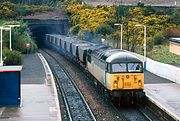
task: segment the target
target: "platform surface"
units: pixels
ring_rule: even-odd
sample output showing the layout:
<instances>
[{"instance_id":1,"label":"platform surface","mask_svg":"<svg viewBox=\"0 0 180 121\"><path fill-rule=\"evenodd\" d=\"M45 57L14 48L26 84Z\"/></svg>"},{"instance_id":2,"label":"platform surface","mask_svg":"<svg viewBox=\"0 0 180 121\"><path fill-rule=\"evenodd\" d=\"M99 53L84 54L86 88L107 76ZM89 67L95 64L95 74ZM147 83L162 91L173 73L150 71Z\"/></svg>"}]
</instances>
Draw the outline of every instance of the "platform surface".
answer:
<instances>
[{"instance_id":1,"label":"platform surface","mask_svg":"<svg viewBox=\"0 0 180 121\"><path fill-rule=\"evenodd\" d=\"M20 107L2 107L0 108L0 112L2 112L0 115L0 121L56 121L58 120L56 111L55 103L52 91L51 92L51 88L45 85L32 85L26 84L21 86L22 88L22 103Z\"/></svg>"},{"instance_id":2,"label":"platform surface","mask_svg":"<svg viewBox=\"0 0 180 121\"><path fill-rule=\"evenodd\" d=\"M23 69L21 75L21 83L24 84L44 84L45 82L46 75L45 73L45 69L44 71L43 65L40 59L37 54L27 54L29 55L24 55L23 64Z\"/></svg>"},{"instance_id":3,"label":"platform surface","mask_svg":"<svg viewBox=\"0 0 180 121\"><path fill-rule=\"evenodd\" d=\"M180 120L180 85L175 83L162 83L160 84L145 84L145 92L147 96L155 101L154 103L158 105L165 110L174 117L178 120Z\"/></svg>"},{"instance_id":4,"label":"platform surface","mask_svg":"<svg viewBox=\"0 0 180 121\"><path fill-rule=\"evenodd\" d=\"M51 85L47 85L46 81L46 75L44 70L43 65L37 54L30 54L24 56L23 69L21 75L22 73L21 86L21 105L16 107L0 107L0 121L56 121L60 120L58 116L59 111L57 107L57 101L55 100L55 96L53 87Z\"/></svg>"}]
</instances>

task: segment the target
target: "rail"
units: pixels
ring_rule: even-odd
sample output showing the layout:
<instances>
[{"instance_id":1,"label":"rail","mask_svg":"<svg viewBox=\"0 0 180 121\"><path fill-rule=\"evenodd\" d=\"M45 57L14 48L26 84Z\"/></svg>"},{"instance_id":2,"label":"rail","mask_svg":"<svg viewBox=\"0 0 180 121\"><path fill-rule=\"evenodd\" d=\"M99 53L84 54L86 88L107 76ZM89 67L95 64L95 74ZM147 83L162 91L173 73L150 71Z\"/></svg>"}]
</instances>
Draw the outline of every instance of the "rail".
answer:
<instances>
[{"instance_id":1,"label":"rail","mask_svg":"<svg viewBox=\"0 0 180 121\"><path fill-rule=\"evenodd\" d=\"M78 88L76 84L72 79L70 75L66 72L63 66L59 63L58 62L55 58L46 52L45 51L41 51L45 57L48 61L52 69L54 74L57 81L57 83L63 98L63 102L64 101L68 116L70 121L83 120L96 121L96 119L93 113L85 100L85 99L82 94Z\"/></svg>"}]
</instances>

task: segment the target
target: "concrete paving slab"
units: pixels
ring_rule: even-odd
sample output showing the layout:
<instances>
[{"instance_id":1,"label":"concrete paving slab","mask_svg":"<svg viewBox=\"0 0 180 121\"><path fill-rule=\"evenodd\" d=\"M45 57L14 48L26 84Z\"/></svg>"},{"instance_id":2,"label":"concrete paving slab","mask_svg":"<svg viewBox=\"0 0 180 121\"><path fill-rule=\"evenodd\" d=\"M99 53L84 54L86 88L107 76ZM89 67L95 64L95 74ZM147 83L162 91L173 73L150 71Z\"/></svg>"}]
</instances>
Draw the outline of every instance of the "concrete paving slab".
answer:
<instances>
[{"instance_id":1,"label":"concrete paving slab","mask_svg":"<svg viewBox=\"0 0 180 121\"><path fill-rule=\"evenodd\" d=\"M26 84L21 86L22 88L22 103L20 107L4 107L0 108L0 112L2 112L0 116L0 120L3 121L58 121L58 117L57 114L58 111L56 107L54 94L53 93L53 89L52 91L51 86L43 85L29 85Z\"/></svg>"},{"instance_id":2,"label":"concrete paving slab","mask_svg":"<svg viewBox=\"0 0 180 121\"><path fill-rule=\"evenodd\" d=\"M145 92L148 98L151 100L158 106L162 109L163 109L169 114L175 118L175 119L180 120L180 85L175 83L171 83L167 84L145 84Z\"/></svg>"}]
</instances>

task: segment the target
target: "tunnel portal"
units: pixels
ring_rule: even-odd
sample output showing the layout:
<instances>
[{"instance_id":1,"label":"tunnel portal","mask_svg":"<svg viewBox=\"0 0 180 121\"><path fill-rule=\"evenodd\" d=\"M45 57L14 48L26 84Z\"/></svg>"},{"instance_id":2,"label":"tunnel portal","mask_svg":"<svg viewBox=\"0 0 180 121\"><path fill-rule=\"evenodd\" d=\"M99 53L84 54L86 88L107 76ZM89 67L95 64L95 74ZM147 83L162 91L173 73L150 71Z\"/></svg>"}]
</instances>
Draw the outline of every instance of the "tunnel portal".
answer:
<instances>
[{"instance_id":1,"label":"tunnel portal","mask_svg":"<svg viewBox=\"0 0 180 121\"><path fill-rule=\"evenodd\" d=\"M66 35L68 31L70 25L68 21L70 21L66 18L62 19L23 19L23 21L28 22L28 26L30 29L32 33L32 35L37 44L38 48L40 48L44 46L45 34L57 34Z\"/></svg>"}]
</instances>

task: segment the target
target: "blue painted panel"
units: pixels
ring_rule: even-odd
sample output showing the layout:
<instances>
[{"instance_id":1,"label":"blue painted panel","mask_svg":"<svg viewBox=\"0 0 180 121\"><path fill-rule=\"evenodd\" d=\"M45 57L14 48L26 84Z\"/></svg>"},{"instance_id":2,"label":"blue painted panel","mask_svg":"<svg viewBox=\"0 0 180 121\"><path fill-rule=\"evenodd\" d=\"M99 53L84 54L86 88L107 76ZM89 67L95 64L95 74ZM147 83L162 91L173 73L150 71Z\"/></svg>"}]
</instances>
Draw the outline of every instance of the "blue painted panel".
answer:
<instances>
[{"instance_id":1,"label":"blue painted panel","mask_svg":"<svg viewBox=\"0 0 180 121\"><path fill-rule=\"evenodd\" d=\"M20 103L20 72L0 72L0 106L12 106L19 105Z\"/></svg>"}]
</instances>

